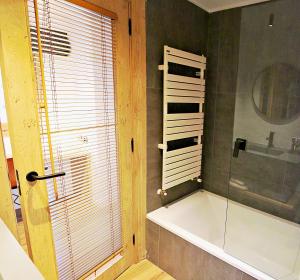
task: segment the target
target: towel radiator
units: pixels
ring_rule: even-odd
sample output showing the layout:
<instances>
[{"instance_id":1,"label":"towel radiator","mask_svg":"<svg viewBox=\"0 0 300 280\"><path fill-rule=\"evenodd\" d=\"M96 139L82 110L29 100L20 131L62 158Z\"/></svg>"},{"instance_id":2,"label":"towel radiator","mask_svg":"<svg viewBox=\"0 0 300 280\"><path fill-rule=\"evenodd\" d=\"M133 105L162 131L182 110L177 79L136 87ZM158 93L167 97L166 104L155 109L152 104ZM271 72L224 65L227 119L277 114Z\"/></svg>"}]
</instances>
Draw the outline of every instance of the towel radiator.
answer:
<instances>
[{"instance_id":1,"label":"towel radiator","mask_svg":"<svg viewBox=\"0 0 300 280\"><path fill-rule=\"evenodd\" d=\"M158 190L158 194L167 195L167 190L186 181L196 179L200 183L201 167L202 145L203 123L204 117L203 108L205 92L205 83L204 74L206 67L206 58L201 56L166 46L164 46L164 64L157 67L163 72L163 143L157 146L163 151L162 178L162 188ZM182 71L178 74L180 67ZM185 72L189 73L187 76ZM172 67L173 71L170 71Z\"/></svg>"}]
</instances>

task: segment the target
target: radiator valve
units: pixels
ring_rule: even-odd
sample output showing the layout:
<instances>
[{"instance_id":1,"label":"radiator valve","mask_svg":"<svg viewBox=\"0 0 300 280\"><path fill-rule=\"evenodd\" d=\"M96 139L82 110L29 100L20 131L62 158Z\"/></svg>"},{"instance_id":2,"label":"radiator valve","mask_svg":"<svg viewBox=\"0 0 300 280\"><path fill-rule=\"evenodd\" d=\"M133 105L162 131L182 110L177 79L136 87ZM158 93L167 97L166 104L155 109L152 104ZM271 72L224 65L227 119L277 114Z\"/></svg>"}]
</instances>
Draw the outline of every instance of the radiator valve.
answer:
<instances>
[{"instance_id":1,"label":"radiator valve","mask_svg":"<svg viewBox=\"0 0 300 280\"><path fill-rule=\"evenodd\" d=\"M157 195L166 196L167 196L167 192L166 191L162 189L158 189L157 191Z\"/></svg>"}]
</instances>

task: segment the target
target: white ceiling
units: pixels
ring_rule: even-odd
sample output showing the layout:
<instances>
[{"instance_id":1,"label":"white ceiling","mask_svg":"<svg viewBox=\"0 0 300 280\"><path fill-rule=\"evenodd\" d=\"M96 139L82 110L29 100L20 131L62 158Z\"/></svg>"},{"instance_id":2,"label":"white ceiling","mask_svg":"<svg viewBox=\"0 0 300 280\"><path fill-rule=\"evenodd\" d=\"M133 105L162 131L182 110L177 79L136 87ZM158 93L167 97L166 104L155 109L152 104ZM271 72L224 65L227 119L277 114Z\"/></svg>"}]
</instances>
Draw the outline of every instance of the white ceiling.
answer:
<instances>
[{"instance_id":1,"label":"white ceiling","mask_svg":"<svg viewBox=\"0 0 300 280\"><path fill-rule=\"evenodd\" d=\"M232 8L249 5L262 2L271 1L269 0L188 0L191 2L210 13L213 12Z\"/></svg>"}]
</instances>

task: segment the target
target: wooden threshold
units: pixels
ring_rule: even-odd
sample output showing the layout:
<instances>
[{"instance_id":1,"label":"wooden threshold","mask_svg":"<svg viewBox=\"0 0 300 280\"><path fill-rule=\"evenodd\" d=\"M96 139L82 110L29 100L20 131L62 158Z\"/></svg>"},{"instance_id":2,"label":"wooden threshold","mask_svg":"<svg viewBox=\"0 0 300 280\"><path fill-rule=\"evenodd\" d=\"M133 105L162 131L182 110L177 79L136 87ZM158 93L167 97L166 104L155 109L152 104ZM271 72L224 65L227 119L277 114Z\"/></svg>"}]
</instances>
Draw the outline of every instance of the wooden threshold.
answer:
<instances>
[{"instance_id":1,"label":"wooden threshold","mask_svg":"<svg viewBox=\"0 0 300 280\"><path fill-rule=\"evenodd\" d=\"M174 280L176 279L172 277L161 269L149 261L147 260L143 260L138 263L133 265L125 271L122 275L117 278L117 280Z\"/></svg>"}]
</instances>

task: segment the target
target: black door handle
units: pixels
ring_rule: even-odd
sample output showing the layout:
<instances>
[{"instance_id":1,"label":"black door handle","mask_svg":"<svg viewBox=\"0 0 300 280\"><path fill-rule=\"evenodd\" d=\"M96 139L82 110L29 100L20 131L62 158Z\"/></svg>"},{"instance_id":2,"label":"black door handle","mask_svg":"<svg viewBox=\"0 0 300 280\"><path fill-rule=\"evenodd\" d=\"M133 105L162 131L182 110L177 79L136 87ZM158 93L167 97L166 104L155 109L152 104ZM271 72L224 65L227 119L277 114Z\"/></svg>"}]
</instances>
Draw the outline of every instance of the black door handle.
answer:
<instances>
[{"instance_id":1,"label":"black door handle","mask_svg":"<svg viewBox=\"0 0 300 280\"><path fill-rule=\"evenodd\" d=\"M247 140L245 139L240 138L236 138L234 146L233 157L237 158L239 154L239 150L245 150L246 148L246 144Z\"/></svg>"},{"instance_id":2,"label":"black door handle","mask_svg":"<svg viewBox=\"0 0 300 280\"><path fill-rule=\"evenodd\" d=\"M29 172L26 176L27 181L32 182L33 182L37 180L44 180L53 178L58 177L64 176L67 174L64 172L60 172L48 175L41 176L40 177L36 171L33 171Z\"/></svg>"}]
</instances>

